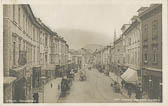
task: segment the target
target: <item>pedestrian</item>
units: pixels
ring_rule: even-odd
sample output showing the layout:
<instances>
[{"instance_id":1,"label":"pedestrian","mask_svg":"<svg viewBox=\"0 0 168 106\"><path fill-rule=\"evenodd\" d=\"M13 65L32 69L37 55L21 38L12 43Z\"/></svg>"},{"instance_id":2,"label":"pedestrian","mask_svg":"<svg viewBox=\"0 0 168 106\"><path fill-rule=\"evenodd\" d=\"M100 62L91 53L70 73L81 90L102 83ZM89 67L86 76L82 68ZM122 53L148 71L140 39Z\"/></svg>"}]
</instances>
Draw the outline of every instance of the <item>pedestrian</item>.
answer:
<instances>
[{"instance_id":1,"label":"pedestrian","mask_svg":"<svg viewBox=\"0 0 168 106\"><path fill-rule=\"evenodd\" d=\"M124 80L123 80L121 81L122 87L123 89L125 82Z\"/></svg>"},{"instance_id":2,"label":"pedestrian","mask_svg":"<svg viewBox=\"0 0 168 106\"><path fill-rule=\"evenodd\" d=\"M136 99L142 99L142 92L140 88L138 87L137 86L136 93Z\"/></svg>"},{"instance_id":3,"label":"pedestrian","mask_svg":"<svg viewBox=\"0 0 168 106\"><path fill-rule=\"evenodd\" d=\"M32 102L37 103L40 102L38 100L39 96L38 92L36 93L34 93L33 96L34 101Z\"/></svg>"},{"instance_id":4,"label":"pedestrian","mask_svg":"<svg viewBox=\"0 0 168 106\"><path fill-rule=\"evenodd\" d=\"M52 82L51 84L51 89L52 87Z\"/></svg>"},{"instance_id":5,"label":"pedestrian","mask_svg":"<svg viewBox=\"0 0 168 106\"><path fill-rule=\"evenodd\" d=\"M128 94L129 98L131 98L132 92L130 85L128 88Z\"/></svg>"}]
</instances>

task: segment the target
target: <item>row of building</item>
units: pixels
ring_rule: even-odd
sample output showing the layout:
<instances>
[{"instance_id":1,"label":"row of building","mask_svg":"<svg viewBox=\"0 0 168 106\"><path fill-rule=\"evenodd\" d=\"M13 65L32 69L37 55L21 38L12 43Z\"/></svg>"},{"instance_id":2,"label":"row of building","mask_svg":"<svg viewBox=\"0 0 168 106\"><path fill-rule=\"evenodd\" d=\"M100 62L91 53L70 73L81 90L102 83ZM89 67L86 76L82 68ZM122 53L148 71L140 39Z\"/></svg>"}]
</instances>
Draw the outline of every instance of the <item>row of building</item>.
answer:
<instances>
[{"instance_id":1,"label":"row of building","mask_svg":"<svg viewBox=\"0 0 168 106\"><path fill-rule=\"evenodd\" d=\"M162 98L162 5L160 4L152 4L148 7L142 7L137 11L138 15L132 17L131 20L131 24L125 24L121 27L122 33L118 39L115 39L113 45L109 45L102 49L98 50L95 51L93 55L94 59L93 60L94 65L98 65L96 66L102 67L102 69L107 70L114 72L127 82L130 83L134 84L136 86L140 86L145 93L148 94L149 98L154 99ZM114 39L116 35L114 32Z\"/></svg>"},{"instance_id":2,"label":"row of building","mask_svg":"<svg viewBox=\"0 0 168 106\"><path fill-rule=\"evenodd\" d=\"M31 5L3 5L3 61L3 66L4 82L3 80L4 88L4 102L26 102L20 100L32 100L33 93L38 91L41 87L41 85L55 77L55 71L56 66L62 67L68 64L68 57L69 47L67 43L64 39L42 22L39 18L35 17L30 6Z\"/></svg>"}]
</instances>

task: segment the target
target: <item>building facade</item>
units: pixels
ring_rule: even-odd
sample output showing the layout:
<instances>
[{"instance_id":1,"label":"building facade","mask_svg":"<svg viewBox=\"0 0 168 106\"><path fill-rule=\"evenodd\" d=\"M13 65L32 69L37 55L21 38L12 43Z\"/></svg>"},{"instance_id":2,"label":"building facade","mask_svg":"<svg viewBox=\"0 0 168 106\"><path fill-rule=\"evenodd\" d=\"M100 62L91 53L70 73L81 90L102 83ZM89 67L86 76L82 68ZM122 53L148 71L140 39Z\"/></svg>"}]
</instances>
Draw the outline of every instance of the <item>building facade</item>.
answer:
<instances>
[{"instance_id":1,"label":"building facade","mask_svg":"<svg viewBox=\"0 0 168 106\"><path fill-rule=\"evenodd\" d=\"M153 98L155 99L162 98L162 58L162 5L160 4L152 4L152 5L139 14L142 25L141 27L142 31L142 62L143 80L143 87L144 91L148 92L149 98Z\"/></svg>"},{"instance_id":2,"label":"building facade","mask_svg":"<svg viewBox=\"0 0 168 106\"><path fill-rule=\"evenodd\" d=\"M133 16L131 20L132 20L132 24L130 24L128 28L123 32L124 39L125 56L125 66L126 66L136 71L139 78L137 82L138 83L140 84L141 80L141 70L140 66L141 66L140 64L141 60L140 58L141 54L140 56L141 51L139 50L141 50L140 46L141 42L140 44L141 40L140 42L141 33L140 22L137 20L138 16Z\"/></svg>"},{"instance_id":3,"label":"building facade","mask_svg":"<svg viewBox=\"0 0 168 106\"><path fill-rule=\"evenodd\" d=\"M41 71L42 68L48 66L46 65L54 64L58 63L58 59L57 54L59 53L58 44L60 37L43 23L39 19L35 17L29 5L3 5L3 51L4 57L3 55L4 67L3 71L4 73L4 102L23 102L20 100L32 100L34 89L36 89L36 90L41 88L41 80L42 74L45 74L46 72ZM67 58L65 51L66 52L69 48L67 43L66 46L66 50L62 51L62 54L65 54L63 58ZM64 47L60 48L61 49Z\"/></svg>"}]
</instances>

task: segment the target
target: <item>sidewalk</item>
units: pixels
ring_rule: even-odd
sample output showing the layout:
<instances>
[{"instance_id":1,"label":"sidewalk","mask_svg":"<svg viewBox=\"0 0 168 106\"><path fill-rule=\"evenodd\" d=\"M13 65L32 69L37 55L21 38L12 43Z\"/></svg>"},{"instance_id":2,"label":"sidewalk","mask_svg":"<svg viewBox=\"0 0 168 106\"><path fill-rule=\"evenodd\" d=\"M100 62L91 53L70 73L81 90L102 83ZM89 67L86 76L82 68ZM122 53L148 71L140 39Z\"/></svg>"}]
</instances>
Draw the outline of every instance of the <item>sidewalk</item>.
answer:
<instances>
[{"instance_id":1,"label":"sidewalk","mask_svg":"<svg viewBox=\"0 0 168 106\"><path fill-rule=\"evenodd\" d=\"M121 94L126 97L129 98L127 89L123 88L122 87L121 83L122 79L118 76L111 72L110 71L109 76L113 81L114 81L118 82L120 86L121 90ZM130 99L136 99L136 93L134 92L132 92L132 95ZM144 99L148 99L147 95L143 95L142 99L143 98Z\"/></svg>"}]
</instances>

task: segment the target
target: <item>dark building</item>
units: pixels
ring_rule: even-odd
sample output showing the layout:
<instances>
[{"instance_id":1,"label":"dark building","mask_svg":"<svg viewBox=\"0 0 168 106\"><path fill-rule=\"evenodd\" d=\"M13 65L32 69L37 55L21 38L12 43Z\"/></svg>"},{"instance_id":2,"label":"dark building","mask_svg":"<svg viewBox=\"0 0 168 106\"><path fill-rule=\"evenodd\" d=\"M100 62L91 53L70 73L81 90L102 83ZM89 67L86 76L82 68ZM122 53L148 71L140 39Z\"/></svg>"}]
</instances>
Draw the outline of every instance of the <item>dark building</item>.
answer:
<instances>
[{"instance_id":1,"label":"dark building","mask_svg":"<svg viewBox=\"0 0 168 106\"><path fill-rule=\"evenodd\" d=\"M162 5L160 4L153 4L149 6L151 7L145 8L141 8L139 12L139 16L142 23L141 25L142 35L142 57L142 69L143 87L143 91L147 92L150 99L161 99L162 91Z\"/></svg>"}]
</instances>

